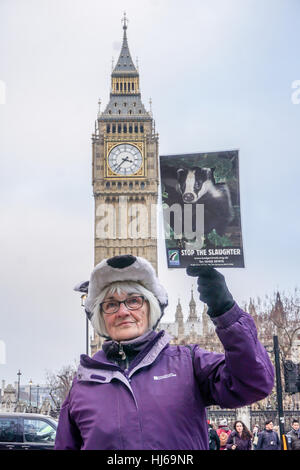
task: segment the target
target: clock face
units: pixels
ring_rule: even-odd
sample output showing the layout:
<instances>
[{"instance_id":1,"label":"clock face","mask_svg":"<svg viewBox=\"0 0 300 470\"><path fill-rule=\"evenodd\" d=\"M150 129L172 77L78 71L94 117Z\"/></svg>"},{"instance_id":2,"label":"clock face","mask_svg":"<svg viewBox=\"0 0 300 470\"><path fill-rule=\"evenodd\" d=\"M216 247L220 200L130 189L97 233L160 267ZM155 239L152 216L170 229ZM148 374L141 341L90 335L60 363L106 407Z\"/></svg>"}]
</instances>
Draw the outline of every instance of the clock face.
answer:
<instances>
[{"instance_id":1,"label":"clock face","mask_svg":"<svg viewBox=\"0 0 300 470\"><path fill-rule=\"evenodd\" d=\"M109 154L108 159L108 164L111 170L115 173L121 176L126 176L135 174L142 166L142 154L136 146L127 143L125 144L121 144L114 147Z\"/></svg>"}]
</instances>

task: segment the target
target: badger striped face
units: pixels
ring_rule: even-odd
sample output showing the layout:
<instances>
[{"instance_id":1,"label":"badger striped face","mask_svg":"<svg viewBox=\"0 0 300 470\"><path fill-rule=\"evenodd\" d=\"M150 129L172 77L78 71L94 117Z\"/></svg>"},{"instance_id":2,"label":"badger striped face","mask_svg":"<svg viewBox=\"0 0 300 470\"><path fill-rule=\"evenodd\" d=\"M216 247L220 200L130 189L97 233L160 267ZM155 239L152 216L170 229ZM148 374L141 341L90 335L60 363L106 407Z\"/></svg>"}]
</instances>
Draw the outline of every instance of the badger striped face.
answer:
<instances>
[{"instance_id":1,"label":"badger striped face","mask_svg":"<svg viewBox=\"0 0 300 470\"><path fill-rule=\"evenodd\" d=\"M213 174L212 169L208 168L192 168L190 169L178 169L177 172L178 185L177 187L178 191L182 194L182 198L184 203L193 203L197 201L206 193L210 191L213 186Z\"/></svg>"}]
</instances>

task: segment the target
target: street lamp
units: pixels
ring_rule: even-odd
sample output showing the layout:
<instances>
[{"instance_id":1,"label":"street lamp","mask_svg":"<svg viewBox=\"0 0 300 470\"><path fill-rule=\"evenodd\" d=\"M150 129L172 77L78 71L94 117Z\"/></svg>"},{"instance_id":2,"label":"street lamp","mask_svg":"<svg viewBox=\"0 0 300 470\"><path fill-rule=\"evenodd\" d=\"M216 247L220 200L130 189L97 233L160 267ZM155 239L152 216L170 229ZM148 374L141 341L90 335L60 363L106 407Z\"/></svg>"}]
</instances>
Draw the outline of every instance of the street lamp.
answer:
<instances>
[{"instance_id":1,"label":"street lamp","mask_svg":"<svg viewBox=\"0 0 300 470\"><path fill-rule=\"evenodd\" d=\"M89 331L88 318L86 315L86 353L88 356L89 352ZM86 294L82 294L81 297L81 306L84 310L85 305L85 301L87 296Z\"/></svg>"},{"instance_id":2,"label":"street lamp","mask_svg":"<svg viewBox=\"0 0 300 470\"><path fill-rule=\"evenodd\" d=\"M31 388L33 383L31 379L30 378L29 385L29 401L30 411L31 409Z\"/></svg>"},{"instance_id":3,"label":"street lamp","mask_svg":"<svg viewBox=\"0 0 300 470\"><path fill-rule=\"evenodd\" d=\"M22 375L20 371L20 369L17 374L18 378L18 387L17 396L17 400L15 408L15 411L17 411L17 408L19 404L20 396L20 376Z\"/></svg>"},{"instance_id":4,"label":"street lamp","mask_svg":"<svg viewBox=\"0 0 300 470\"><path fill-rule=\"evenodd\" d=\"M17 404L19 403L20 395L20 377L22 374L20 371L20 369L17 374L18 378L18 389L17 400Z\"/></svg>"},{"instance_id":5,"label":"street lamp","mask_svg":"<svg viewBox=\"0 0 300 470\"><path fill-rule=\"evenodd\" d=\"M37 412L40 412L38 411L39 409L39 389L40 387L38 383L36 389L37 387Z\"/></svg>"}]
</instances>

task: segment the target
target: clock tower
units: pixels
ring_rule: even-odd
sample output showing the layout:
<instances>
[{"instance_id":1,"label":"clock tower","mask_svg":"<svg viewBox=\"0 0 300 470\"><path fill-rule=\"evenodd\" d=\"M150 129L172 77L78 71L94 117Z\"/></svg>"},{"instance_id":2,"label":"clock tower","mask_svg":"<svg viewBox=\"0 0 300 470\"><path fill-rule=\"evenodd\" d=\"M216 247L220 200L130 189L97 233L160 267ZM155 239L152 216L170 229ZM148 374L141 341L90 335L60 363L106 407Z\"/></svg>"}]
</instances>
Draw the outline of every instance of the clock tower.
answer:
<instances>
[{"instance_id":1,"label":"clock tower","mask_svg":"<svg viewBox=\"0 0 300 470\"><path fill-rule=\"evenodd\" d=\"M128 47L127 34L128 21L124 13L123 24L123 41L120 54L111 74L111 89L109 102L103 112L100 111L100 101L98 115L95 125L95 132L92 137L93 159L92 184L95 201L95 265L103 259L117 255L130 253L148 259L157 271L157 229L156 224L158 185L158 136L155 132L155 125L151 110L147 112L141 100L138 68L134 64Z\"/></svg>"}]
</instances>

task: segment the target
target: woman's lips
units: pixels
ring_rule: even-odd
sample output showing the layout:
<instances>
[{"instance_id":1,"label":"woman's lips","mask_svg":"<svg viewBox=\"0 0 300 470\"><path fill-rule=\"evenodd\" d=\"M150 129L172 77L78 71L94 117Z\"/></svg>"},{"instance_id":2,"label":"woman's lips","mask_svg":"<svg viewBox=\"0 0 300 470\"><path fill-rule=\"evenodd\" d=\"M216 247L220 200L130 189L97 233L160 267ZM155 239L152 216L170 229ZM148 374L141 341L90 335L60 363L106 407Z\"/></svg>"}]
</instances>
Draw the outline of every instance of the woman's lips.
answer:
<instances>
[{"instance_id":1,"label":"woman's lips","mask_svg":"<svg viewBox=\"0 0 300 470\"><path fill-rule=\"evenodd\" d=\"M125 321L123 322L122 322L116 326L128 325L126 324L133 324L136 322L129 321Z\"/></svg>"}]
</instances>

